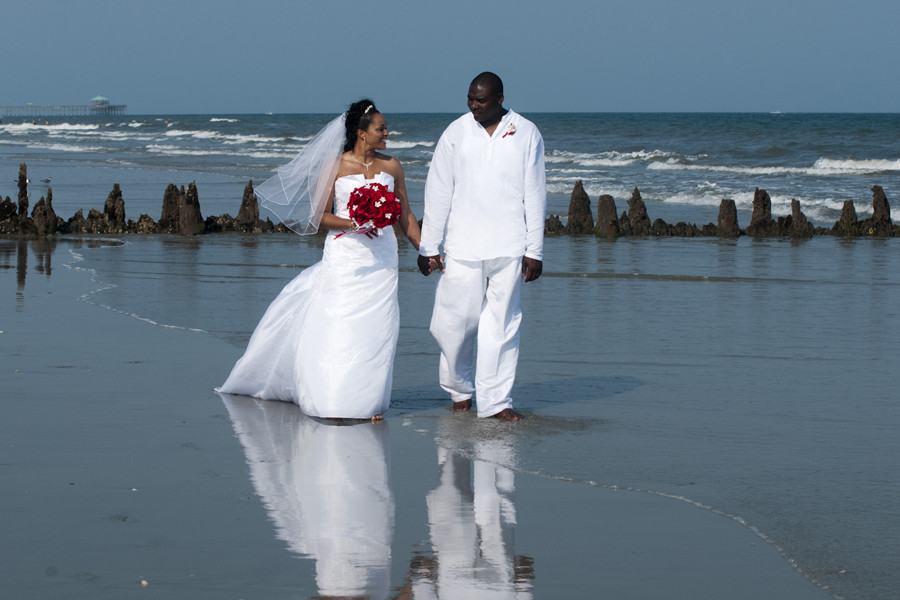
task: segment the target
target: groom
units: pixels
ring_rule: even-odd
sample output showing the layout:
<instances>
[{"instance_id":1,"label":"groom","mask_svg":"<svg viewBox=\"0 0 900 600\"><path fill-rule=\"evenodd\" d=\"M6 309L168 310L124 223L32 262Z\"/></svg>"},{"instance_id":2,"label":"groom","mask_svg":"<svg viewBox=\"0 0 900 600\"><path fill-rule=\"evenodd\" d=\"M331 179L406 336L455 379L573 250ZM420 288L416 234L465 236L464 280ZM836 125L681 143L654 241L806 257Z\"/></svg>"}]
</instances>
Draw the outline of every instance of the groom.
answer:
<instances>
[{"instance_id":1,"label":"groom","mask_svg":"<svg viewBox=\"0 0 900 600\"><path fill-rule=\"evenodd\" d=\"M468 92L468 113L447 126L436 147L425 185L425 205L418 265L424 275L441 270L430 328L440 348L440 384L451 396L454 412L470 411L474 394L478 417L493 417L508 421L520 421L523 416L513 410L510 394L514 382L518 357L522 282L534 281L541 275L546 193L543 140L535 124L503 106L503 85L499 76L485 71L472 80ZM443 260L438 250L442 243L445 255Z\"/></svg>"}]
</instances>

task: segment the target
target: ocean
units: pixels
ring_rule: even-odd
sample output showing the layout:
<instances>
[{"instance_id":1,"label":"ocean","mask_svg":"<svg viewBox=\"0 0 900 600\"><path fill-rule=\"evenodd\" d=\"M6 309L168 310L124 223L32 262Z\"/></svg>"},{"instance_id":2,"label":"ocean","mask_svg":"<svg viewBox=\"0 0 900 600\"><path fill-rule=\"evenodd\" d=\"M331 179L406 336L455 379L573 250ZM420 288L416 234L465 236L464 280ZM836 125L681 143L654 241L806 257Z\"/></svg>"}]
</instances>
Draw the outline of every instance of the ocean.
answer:
<instances>
[{"instance_id":1,"label":"ocean","mask_svg":"<svg viewBox=\"0 0 900 600\"><path fill-rule=\"evenodd\" d=\"M748 527L834 598L868 600L900 598L900 530L896 526L896 503L900 495L900 406L896 399L900 360L894 335L900 315L900 253L895 239L617 239L560 236L546 239L543 278L525 286L521 360L514 400L529 419L499 440L505 453L481 457L478 440L443 434L440 443L461 455L561 483L635 490L710 511ZM551 213L565 214L573 181L580 179L594 202L600 193L613 195L621 213L633 187L640 188L652 220L714 222L723 196L737 200L741 226L747 226L753 187L768 189L775 214L788 214L790 198L800 198L806 215L818 225L831 226L845 200L853 200L861 216L871 211L871 185L882 185L890 201L900 186L900 115L536 115L546 141ZM18 163L27 162L33 189L50 176L56 212L67 219L77 209L101 208L112 183L121 183L129 219L145 212L158 219L165 185L197 182L203 214L236 213L246 180L259 181L292 156L331 115L196 116L55 121L48 125L4 124L0 130L0 166L13 182ZM19 277L18 290L62 267L78 271L94 283L81 300L164 329L188 330L228 342L237 358L265 307L298 271L320 259L320 237L221 234L195 237L129 236L2 244L0 278ZM435 280L417 274L413 248L400 242L401 331L389 417L422 414L447 401L437 385L437 351L427 329ZM405 163L413 206L419 205L429 157L440 131L454 115L387 115L392 134L388 149ZM6 183L0 192L15 198L15 183Z\"/></svg>"},{"instance_id":2,"label":"ocean","mask_svg":"<svg viewBox=\"0 0 900 600\"><path fill-rule=\"evenodd\" d=\"M574 182L580 179L595 205L599 194L612 195L621 214L635 186L640 190L652 220L659 217L668 222L715 223L722 198L735 200L742 228L748 224L755 187L768 190L774 216L790 214L790 199L798 199L807 218L817 225L830 227L839 217L843 201L852 200L861 219L871 215L871 185L882 185L889 200L900 191L900 114L562 114L525 114L539 126L545 139L550 213L565 216ZM197 183L203 215L236 214L247 181L261 182L287 161L334 115L174 115L170 116L56 117L0 124L0 168L7 176L0 194L15 198L18 163L28 164L33 205L50 184L57 214L68 220L78 209L101 208L114 183L121 184L128 218L136 220L143 212L158 220L166 185ZM440 133L456 114L386 114L389 130L388 152L404 163L412 206L421 215L422 195L430 157Z\"/></svg>"}]
</instances>

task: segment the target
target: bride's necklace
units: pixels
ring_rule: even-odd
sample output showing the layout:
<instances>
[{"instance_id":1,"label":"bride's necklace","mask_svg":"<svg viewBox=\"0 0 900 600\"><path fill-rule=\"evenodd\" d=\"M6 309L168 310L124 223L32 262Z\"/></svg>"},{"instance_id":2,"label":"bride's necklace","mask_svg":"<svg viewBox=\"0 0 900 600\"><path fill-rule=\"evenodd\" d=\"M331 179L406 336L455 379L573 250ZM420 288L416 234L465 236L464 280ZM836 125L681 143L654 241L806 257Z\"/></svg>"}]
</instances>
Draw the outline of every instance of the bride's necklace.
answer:
<instances>
[{"instance_id":1,"label":"bride's necklace","mask_svg":"<svg viewBox=\"0 0 900 600\"><path fill-rule=\"evenodd\" d=\"M367 171L372 166L376 159L373 155L373 160L367 163L360 160L356 158L351 154L349 155L351 159L359 164L363 165Z\"/></svg>"}]
</instances>

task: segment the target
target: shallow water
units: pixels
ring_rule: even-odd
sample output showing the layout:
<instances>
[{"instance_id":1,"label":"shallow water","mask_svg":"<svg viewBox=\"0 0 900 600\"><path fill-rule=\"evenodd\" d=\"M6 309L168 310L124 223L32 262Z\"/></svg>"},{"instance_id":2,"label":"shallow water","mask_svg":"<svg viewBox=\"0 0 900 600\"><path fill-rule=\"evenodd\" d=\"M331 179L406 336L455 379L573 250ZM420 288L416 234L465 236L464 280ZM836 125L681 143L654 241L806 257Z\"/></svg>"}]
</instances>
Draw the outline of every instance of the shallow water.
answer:
<instances>
[{"instance_id":1,"label":"shallow water","mask_svg":"<svg viewBox=\"0 0 900 600\"><path fill-rule=\"evenodd\" d=\"M895 399L900 358L894 347L900 285L900 259L895 240L750 240L622 239L615 241L565 237L546 239L544 277L525 287L521 361L514 399L529 418L514 429L497 430L495 424L452 420L438 434L439 443L459 455L512 471L675 497L742 522L778 548L806 574L837 596L864 599L893 597L900 585L895 566L900 558L900 532L892 526L900 485L898 473L900 409ZM19 289L67 264L96 282L82 299L162 326L189 329L229 341L236 359L264 308L298 269L317 261L321 251L316 237L219 235L190 238L129 236L109 246L76 238L44 243L0 241L0 277L17 277ZM402 244L400 286L402 323L390 419L392 427L406 415L428 415L447 401L436 384L437 352L427 330L434 280L417 274L413 249Z\"/></svg>"}]
</instances>

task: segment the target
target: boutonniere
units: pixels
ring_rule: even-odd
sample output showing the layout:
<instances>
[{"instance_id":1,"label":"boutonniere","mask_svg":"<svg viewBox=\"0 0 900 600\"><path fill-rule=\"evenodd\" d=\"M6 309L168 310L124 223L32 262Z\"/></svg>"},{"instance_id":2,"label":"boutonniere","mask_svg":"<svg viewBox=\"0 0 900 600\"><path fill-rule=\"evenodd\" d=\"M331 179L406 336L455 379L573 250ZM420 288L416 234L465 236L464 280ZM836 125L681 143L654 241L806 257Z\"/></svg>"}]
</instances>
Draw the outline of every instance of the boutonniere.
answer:
<instances>
[{"instance_id":1,"label":"boutonniere","mask_svg":"<svg viewBox=\"0 0 900 600\"><path fill-rule=\"evenodd\" d=\"M503 138L514 135L516 131L516 129L515 125L511 123L508 127L506 132L501 136Z\"/></svg>"}]
</instances>

